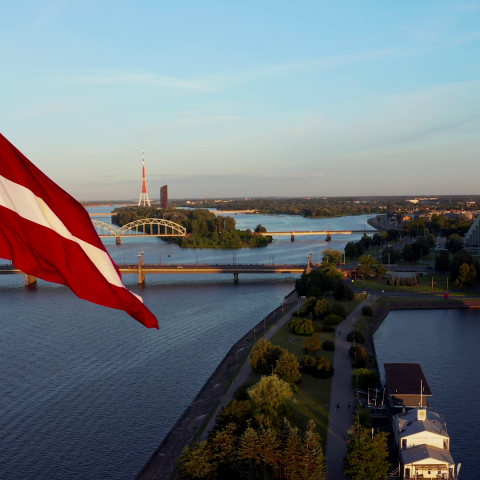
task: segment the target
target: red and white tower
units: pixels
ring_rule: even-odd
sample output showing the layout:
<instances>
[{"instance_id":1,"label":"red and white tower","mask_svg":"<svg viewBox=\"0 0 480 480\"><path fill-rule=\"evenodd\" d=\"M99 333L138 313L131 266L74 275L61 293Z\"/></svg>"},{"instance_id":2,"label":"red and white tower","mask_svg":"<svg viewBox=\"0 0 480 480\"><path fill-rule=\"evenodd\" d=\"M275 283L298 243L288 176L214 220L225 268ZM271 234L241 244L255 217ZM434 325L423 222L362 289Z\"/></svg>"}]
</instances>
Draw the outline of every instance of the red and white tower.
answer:
<instances>
[{"instance_id":1,"label":"red and white tower","mask_svg":"<svg viewBox=\"0 0 480 480\"><path fill-rule=\"evenodd\" d=\"M140 197L139 199L138 206L141 206L143 199L143 206L145 206L148 204L149 208L151 205L150 200L148 194L146 181L145 160L144 151L144 147L142 147L143 163L143 170L142 187Z\"/></svg>"}]
</instances>

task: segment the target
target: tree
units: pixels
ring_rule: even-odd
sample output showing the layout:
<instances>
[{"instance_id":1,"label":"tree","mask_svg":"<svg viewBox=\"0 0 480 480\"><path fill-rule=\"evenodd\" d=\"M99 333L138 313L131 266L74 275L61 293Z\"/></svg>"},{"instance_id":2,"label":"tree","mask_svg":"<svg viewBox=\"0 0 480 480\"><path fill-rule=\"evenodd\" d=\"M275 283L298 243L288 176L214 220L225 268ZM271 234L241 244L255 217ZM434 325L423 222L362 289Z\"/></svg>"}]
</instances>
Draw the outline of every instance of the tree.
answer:
<instances>
[{"instance_id":1,"label":"tree","mask_svg":"<svg viewBox=\"0 0 480 480\"><path fill-rule=\"evenodd\" d=\"M331 249L332 248L328 248L322 251L323 256L322 261L322 262L327 263L331 263L336 264L341 263L341 260L343 256L343 253L337 250Z\"/></svg>"},{"instance_id":2,"label":"tree","mask_svg":"<svg viewBox=\"0 0 480 480\"><path fill-rule=\"evenodd\" d=\"M324 261L321 265L321 271L334 279L339 278L343 275L341 273L338 269L335 263L325 262Z\"/></svg>"},{"instance_id":3,"label":"tree","mask_svg":"<svg viewBox=\"0 0 480 480\"><path fill-rule=\"evenodd\" d=\"M391 263L389 264L394 264L399 260L401 259L401 254L399 253L391 247L388 247L382 250L382 263L386 264Z\"/></svg>"},{"instance_id":4,"label":"tree","mask_svg":"<svg viewBox=\"0 0 480 480\"><path fill-rule=\"evenodd\" d=\"M217 463L217 472L219 478L231 478L237 469L236 454L238 441L237 430L235 423L230 423L222 430L217 432L213 438L212 445L213 456Z\"/></svg>"},{"instance_id":5,"label":"tree","mask_svg":"<svg viewBox=\"0 0 480 480\"><path fill-rule=\"evenodd\" d=\"M257 420L262 424L268 426L279 426L284 416L289 416L292 408L293 400L292 398L293 394L290 385L274 374L269 376L262 376L259 382L249 390L249 394L253 409L256 414Z\"/></svg>"},{"instance_id":6,"label":"tree","mask_svg":"<svg viewBox=\"0 0 480 480\"><path fill-rule=\"evenodd\" d=\"M355 347L352 345L349 350L349 355L352 359L353 362L356 362L355 365L356 368L362 368L366 367L368 355L366 349L361 345L356 345Z\"/></svg>"},{"instance_id":7,"label":"tree","mask_svg":"<svg viewBox=\"0 0 480 480\"><path fill-rule=\"evenodd\" d=\"M375 275L375 268L381 263L378 259L370 255L362 255L359 260L358 274L359 276L363 275L366 277Z\"/></svg>"},{"instance_id":8,"label":"tree","mask_svg":"<svg viewBox=\"0 0 480 480\"><path fill-rule=\"evenodd\" d=\"M380 263L374 267L374 271L376 276L379 278L381 278L386 272L387 274L387 267L384 265Z\"/></svg>"},{"instance_id":9,"label":"tree","mask_svg":"<svg viewBox=\"0 0 480 480\"><path fill-rule=\"evenodd\" d=\"M249 361L250 365L255 372L258 372L264 368L267 364L267 356L268 350L272 348L273 344L269 341L262 338L256 342L252 349L251 355Z\"/></svg>"},{"instance_id":10,"label":"tree","mask_svg":"<svg viewBox=\"0 0 480 480\"><path fill-rule=\"evenodd\" d=\"M259 456L260 450L259 440L257 431L250 426L246 430L240 440L240 446L238 451L238 455L239 459L243 460L248 462L249 466L250 473L251 479L255 463L256 463Z\"/></svg>"},{"instance_id":11,"label":"tree","mask_svg":"<svg viewBox=\"0 0 480 480\"><path fill-rule=\"evenodd\" d=\"M446 244L446 248L452 253L456 253L463 249L463 241L461 237L457 234L453 234L448 237Z\"/></svg>"},{"instance_id":12,"label":"tree","mask_svg":"<svg viewBox=\"0 0 480 480\"><path fill-rule=\"evenodd\" d=\"M375 388L378 381L378 376L376 372L369 370L365 368L358 368L353 370L352 375L352 382L354 386L364 389L371 388Z\"/></svg>"},{"instance_id":13,"label":"tree","mask_svg":"<svg viewBox=\"0 0 480 480\"><path fill-rule=\"evenodd\" d=\"M439 255L435 258L435 270L440 271L444 274L445 272L450 270L450 266L449 253L447 250L442 250Z\"/></svg>"},{"instance_id":14,"label":"tree","mask_svg":"<svg viewBox=\"0 0 480 480\"><path fill-rule=\"evenodd\" d=\"M182 455L179 460L180 469L187 478L196 479L213 479L216 477L217 463L210 446L205 440L190 446L185 447Z\"/></svg>"},{"instance_id":15,"label":"tree","mask_svg":"<svg viewBox=\"0 0 480 480\"><path fill-rule=\"evenodd\" d=\"M302 459L301 463L302 467L301 472L299 477L292 477L295 478L300 478L312 480L326 480L327 473L326 466L326 459L322 449L320 435L315 431L316 427L313 420L309 420L302 447Z\"/></svg>"},{"instance_id":16,"label":"tree","mask_svg":"<svg viewBox=\"0 0 480 480\"><path fill-rule=\"evenodd\" d=\"M466 262L460 268L458 277L455 281L455 285L460 288L468 288L474 286L477 282L477 273L474 265L469 266Z\"/></svg>"},{"instance_id":17,"label":"tree","mask_svg":"<svg viewBox=\"0 0 480 480\"><path fill-rule=\"evenodd\" d=\"M360 343L361 344L365 343L365 338L363 334L358 330L354 330L352 329L347 335L347 341L353 342L354 338L356 343Z\"/></svg>"},{"instance_id":18,"label":"tree","mask_svg":"<svg viewBox=\"0 0 480 480\"><path fill-rule=\"evenodd\" d=\"M313 334L315 330L312 320L307 318L299 318L291 321L289 324L290 331L298 335L304 335L309 336Z\"/></svg>"},{"instance_id":19,"label":"tree","mask_svg":"<svg viewBox=\"0 0 480 480\"><path fill-rule=\"evenodd\" d=\"M274 374L278 375L279 378L285 381L290 384L296 383L300 381L301 377L300 370L299 372L300 365L296 356L296 355L285 350L277 361L276 366L274 370Z\"/></svg>"},{"instance_id":20,"label":"tree","mask_svg":"<svg viewBox=\"0 0 480 480\"><path fill-rule=\"evenodd\" d=\"M242 432L246 429L248 420L252 417L252 412L251 405L249 400L237 401L239 400L231 400L221 410L217 417L215 427L216 430L222 429L230 424L235 425L235 432Z\"/></svg>"},{"instance_id":21,"label":"tree","mask_svg":"<svg viewBox=\"0 0 480 480\"><path fill-rule=\"evenodd\" d=\"M345 285L343 281L340 278L336 283L334 289L333 295L336 300L343 301L341 300L348 301L352 300L356 297L352 289L349 285Z\"/></svg>"},{"instance_id":22,"label":"tree","mask_svg":"<svg viewBox=\"0 0 480 480\"><path fill-rule=\"evenodd\" d=\"M313 312L315 308L317 302L317 298L313 296L311 296L305 300L304 307L307 313Z\"/></svg>"},{"instance_id":23,"label":"tree","mask_svg":"<svg viewBox=\"0 0 480 480\"><path fill-rule=\"evenodd\" d=\"M303 343L303 349L305 353L309 353L310 352L314 353L322 349L322 343L319 338L317 334L313 336L305 339Z\"/></svg>"},{"instance_id":24,"label":"tree","mask_svg":"<svg viewBox=\"0 0 480 480\"><path fill-rule=\"evenodd\" d=\"M260 233L267 232L267 231L266 227L265 227L260 224L258 224L254 231L257 233Z\"/></svg>"},{"instance_id":25,"label":"tree","mask_svg":"<svg viewBox=\"0 0 480 480\"><path fill-rule=\"evenodd\" d=\"M412 261L417 261L419 257L419 255L413 251L412 245L408 244L406 245L405 245L402 251L402 257L405 261L414 262Z\"/></svg>"},{"instance_id":26,"label":"tree","mask_svg":"<svg viewBox=\"0 0 480 480\"><path fill-rule=\"evenodd\" d=\"M314 312L316 316L321 318L325 316L329 313L329 306L328 301L324 298L318 300L315 306L314 311Z\"/></svg>"},{"instance_id":27,"label":"tree","mask_svg":"<svg viewBox=\"0 0 480 480\"><path fill-rule=\"evenodd\" d=\"M366 428L361 427L357 421L352 428L353 433L349 437L349 442L346 455L344 459L344 473L352 478L352 480L362 480L385 479L389 469L390 465L387 460L388 456L387 434L383 432L373 434L371 430Z\"/></svg>"}]
</instances>

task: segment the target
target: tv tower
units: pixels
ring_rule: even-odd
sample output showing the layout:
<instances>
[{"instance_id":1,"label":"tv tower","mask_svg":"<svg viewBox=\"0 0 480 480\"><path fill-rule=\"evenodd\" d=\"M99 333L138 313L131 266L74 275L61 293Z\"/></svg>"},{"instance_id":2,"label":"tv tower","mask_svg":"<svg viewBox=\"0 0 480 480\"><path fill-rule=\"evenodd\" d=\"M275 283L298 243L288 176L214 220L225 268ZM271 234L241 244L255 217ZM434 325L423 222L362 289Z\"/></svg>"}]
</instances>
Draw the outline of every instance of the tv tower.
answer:
<instances>
[{"instance_id":1,"label":"tv tower","mask_svg":"<svg viewBox=\"0 0 480 480\"><path fill-rule=\"evenodd\" d=\"M138 206L141 206L142 202L142 198L143 200L143 206L146 206L147 203L150 208L151 205L147 190L146 180L145 163L144 148L142 145L143 165L143 170L142 187L140 196L138 204Z\"/></svg>"}]
</instances>

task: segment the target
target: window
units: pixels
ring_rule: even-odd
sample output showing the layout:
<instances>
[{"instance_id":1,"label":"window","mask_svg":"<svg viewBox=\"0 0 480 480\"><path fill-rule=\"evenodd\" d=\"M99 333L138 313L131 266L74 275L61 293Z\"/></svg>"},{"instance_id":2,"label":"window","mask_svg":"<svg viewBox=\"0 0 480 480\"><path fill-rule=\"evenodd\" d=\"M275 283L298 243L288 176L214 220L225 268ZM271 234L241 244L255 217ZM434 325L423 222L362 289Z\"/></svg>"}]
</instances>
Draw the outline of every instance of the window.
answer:
<instances>
[{"instance_id":1,"label":"window","mask_svg":"<svg viewBox=\"0 0 480 480\"><path fill-rule=\"evenodd\" d=\"M407 441L408 440L404 439L402 441L402 449L408 448L407 447Z\"/></svg>"}]
</instances>

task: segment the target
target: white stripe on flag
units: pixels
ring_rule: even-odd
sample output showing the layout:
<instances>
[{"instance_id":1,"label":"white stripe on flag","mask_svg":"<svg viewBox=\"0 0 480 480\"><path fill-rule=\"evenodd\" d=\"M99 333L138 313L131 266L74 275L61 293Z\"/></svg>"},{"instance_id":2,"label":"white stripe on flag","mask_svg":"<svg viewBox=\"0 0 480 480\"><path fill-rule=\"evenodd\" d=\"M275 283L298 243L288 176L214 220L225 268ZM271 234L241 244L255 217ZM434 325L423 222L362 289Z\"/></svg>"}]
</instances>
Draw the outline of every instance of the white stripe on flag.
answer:
<instances>
[{"instance_id":1,"label":"white stripe on flag","mask_svg":"<svg viewBox=\"0 0 480 480\"><path fill-rule=\"evenodd\" d=\"M0 175L0 205L15 212L25 219L50 229L66 239L75 242L80 246L87 256L109 283L116 286L125 288L107 253L96 247L72 235L63 223L44 201L27 188L11 181ZM141 299L138 295L134 295L138 298Z\"/></svg>"}]
</instances>

